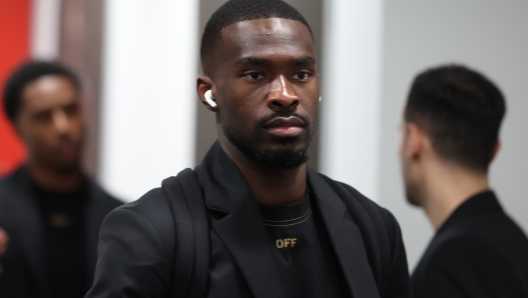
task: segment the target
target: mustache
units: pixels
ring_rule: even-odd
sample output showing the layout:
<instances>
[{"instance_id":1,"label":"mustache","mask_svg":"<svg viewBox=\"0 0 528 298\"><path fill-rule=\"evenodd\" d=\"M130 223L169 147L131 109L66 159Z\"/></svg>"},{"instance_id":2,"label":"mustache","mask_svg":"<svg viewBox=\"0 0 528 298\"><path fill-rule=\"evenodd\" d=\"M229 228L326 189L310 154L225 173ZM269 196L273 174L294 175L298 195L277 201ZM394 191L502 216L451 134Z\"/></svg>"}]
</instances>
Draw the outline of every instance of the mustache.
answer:
<instances>
[{"instance_id":1,"label":"mustache","mask_svg":"<svg viewBox=\"0 0 528 298\"><path fill-rule=\"evenodd\" d=\"M305 127L309 128L310 126L310 122L306 117L299 114L295 112L275 112L262 118L258 121L258 126L263 127L269 122L274 119L279 118L283 118L294 117L298 118L304 122L305 126Z\"/></svg>"}]
</instances>

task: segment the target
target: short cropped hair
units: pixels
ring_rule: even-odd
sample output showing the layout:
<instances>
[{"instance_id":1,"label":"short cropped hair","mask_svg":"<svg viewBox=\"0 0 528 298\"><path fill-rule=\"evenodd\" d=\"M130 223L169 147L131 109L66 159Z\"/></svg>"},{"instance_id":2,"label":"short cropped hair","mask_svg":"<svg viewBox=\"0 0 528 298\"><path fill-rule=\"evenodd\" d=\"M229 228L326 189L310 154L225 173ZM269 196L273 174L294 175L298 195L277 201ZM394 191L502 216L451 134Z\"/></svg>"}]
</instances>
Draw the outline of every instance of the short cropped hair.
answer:
<instances>
[{"instance_id":1,"label":"short cropped hair","mask_svg":"<svg viewBox=\"0 0 528 298\"><path fill-rule=\"evenodd\" d=\"M298 21L305 25L308 29L313 38L311 29L308 23L300 13L294 8L282 0L230 0L221 6L210 18L206 25L202 36L200 52L202 59L213 49L221 38L221 30L225 27L239 22L258 19L275 18L289 19Z\"/></svg>"},{"instance_id":2,"label":"short cropped hair","mask_svg":"<svg viewBox=\"0 0 528 298\"><path fill-rule=\"evenodd\" d=\"M71 81L76 90L80 90L80 83L78 77L70 70L64 66L56 62L36 61L28 61L23 64L14 71L9 77L4 87L3 98L3 104L6 115L11 122L14 122L18 114L21 104L21 95L24 88L27 84L38 79L38 78L49 75L57 75L65 77Z\"/></svg>"},{"instance_id":3,"label":"short cropped hair","mask_svg":"<svg viewBox=\"0 0 528 298\"><path fill-rule=\"evenodd\" d=\"M433 149L441 157L472 170L487 172L494 155L494 149L496 145L502 120L506 111L505 100L500 90L488 79L483 75L475 71L460 65L447 65L427 70L416 77L410 91L405 109L404 117L406 122L412 122L423 128L427 135L431 138Z\"/></svg>"}]
</instances>

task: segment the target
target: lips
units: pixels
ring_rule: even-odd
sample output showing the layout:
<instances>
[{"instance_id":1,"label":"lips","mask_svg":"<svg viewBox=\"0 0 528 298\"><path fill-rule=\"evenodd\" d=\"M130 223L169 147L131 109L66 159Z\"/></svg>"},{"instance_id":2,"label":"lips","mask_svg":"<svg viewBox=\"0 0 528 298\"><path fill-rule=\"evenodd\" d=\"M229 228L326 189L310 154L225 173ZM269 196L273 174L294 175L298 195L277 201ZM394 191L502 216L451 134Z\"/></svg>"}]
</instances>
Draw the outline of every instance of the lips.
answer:
<instances>
[{"instance_id":1,"label":"lips","mask_svg":"<svg viewBox=\"0 0 528 298\"><path fill-rule=\"evenodd\" d=\"M295 117L277 117L265 123L264 128L266 128L268 132L279 137L294 137L300 134L304 128L305 122L299 118Z\"/></svg>"}]
</instances>

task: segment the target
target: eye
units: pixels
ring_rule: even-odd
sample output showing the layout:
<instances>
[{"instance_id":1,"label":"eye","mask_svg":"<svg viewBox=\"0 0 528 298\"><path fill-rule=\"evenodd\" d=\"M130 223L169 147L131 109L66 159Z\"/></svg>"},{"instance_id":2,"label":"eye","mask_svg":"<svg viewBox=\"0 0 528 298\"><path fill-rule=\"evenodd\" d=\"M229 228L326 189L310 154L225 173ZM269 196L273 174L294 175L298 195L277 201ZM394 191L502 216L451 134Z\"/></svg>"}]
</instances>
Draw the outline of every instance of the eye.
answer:
<instances>
[{"instance_id":1,"label":"eye","mask_svg":"<svg viewBox=\"0 0 528 298\"><path fill-rule=\"evenodd\" d=\"M245 73L244 75L245 77L250 79L252 80L256 80L263 79L264 77L262 73L256 72L248 72L250 73Z\"/></svg>"},{"instance_id":2,"label":"eye","mask_svg":"<svg viewBox=\"0 0 528 298\"><path fill-rule=\"evenodd\" d=\"M38 122L43 123L50 122L51 118L51 111L43 111L34 115L34 119Z\"/></svg>"},{"instance_id":3,"label":"eye","mask_svg":"<svg viewBox=\"0 0 528 298\"><path fill-rule=\"evenodd\" d=\"M310 73L304 71L296 73L293 77L295 78L293 79L295 79L303 81L308 79L311 75Z\"/></svg>"},{"instance_id":4,"label":"eye","mask_svg":"<svg viewBox=\"0 0 528 298\"><path fill-rule=\"evenodd\" d=\"M65 113L69 116L73 116L78 114L79 110L79 108L77 104L71 104L65 107L64 108Z\"/></svg>"}]
</instances>

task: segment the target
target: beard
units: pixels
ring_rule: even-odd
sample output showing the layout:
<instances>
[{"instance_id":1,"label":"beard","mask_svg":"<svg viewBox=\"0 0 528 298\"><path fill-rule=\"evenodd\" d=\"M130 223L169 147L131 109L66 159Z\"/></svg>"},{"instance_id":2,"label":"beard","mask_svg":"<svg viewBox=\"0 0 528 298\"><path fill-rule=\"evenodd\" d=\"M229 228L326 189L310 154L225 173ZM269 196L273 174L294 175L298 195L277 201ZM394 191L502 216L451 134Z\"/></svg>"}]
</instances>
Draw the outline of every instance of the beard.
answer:
<instances>
[{"instance_id":1,"label":"beard","mask_svg":"<svg viewBox=\"0 0 528 298\"><path fill-rule=\"evenodd\" d=\"M410 166L405 162L407 161L402 161L402 173L404 181L405 191L406 198L409 203L414 206L421 206L421 195L420 190L419 183L413 179L413 175L411 175Z\"/></svg>"},{"instance_id":2,"label":"beard","mask_svg":"<svg viewBox=\"0 0 528 298\"><path fill-rule=\"evenodd\" d=\"M229 141L250 160L260 167L271 170L285 170L297 168L309 160L308 149L313 136L310 123L306 118L296 113L288 112L290 113L275 113L263 118L258 122L252 131L243 128L244 126L239 123L227 121L224 125L224 133ZM258 132L262 130L265 123L277 117L290 117L293 116L299 118L305 122L304 132L295 137L276 138L276 143L283 146L294 145L300 141L304 143L301 149L277 149L277 150L262 148L262 140Z\"/></svg>"},{"instance_id":3,"label":"beard","mask_svg":"<svg viewBox=\"0 0 528 298\"><path fill-rule=\"evenodd\" d=\"M409 203L414 206L421 206L421 202L419 193L418 188L415 184L411 182L406 180L405 183L405 188L406 198Z\"/></svg>"}]
</instances>

